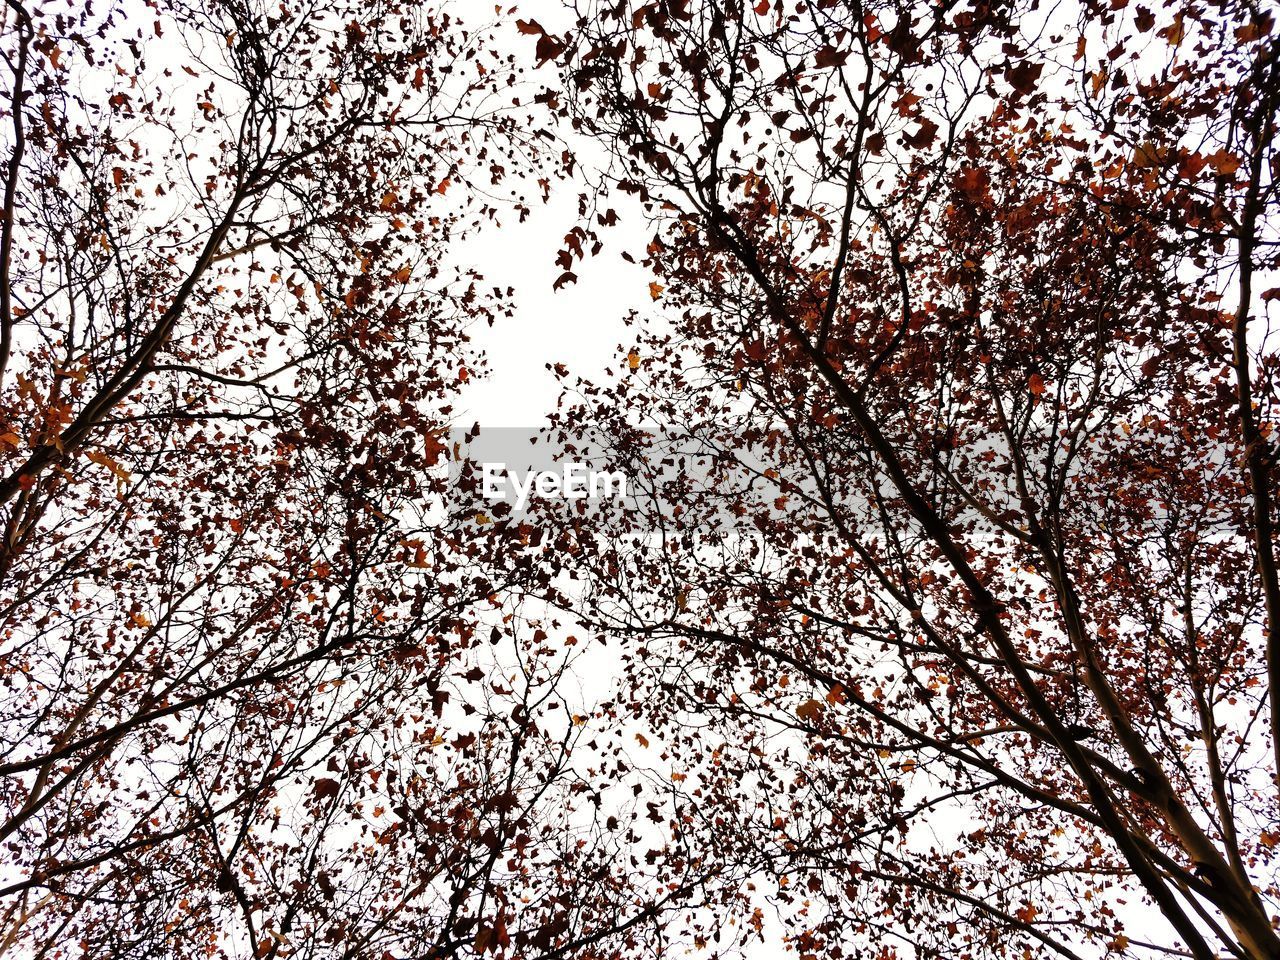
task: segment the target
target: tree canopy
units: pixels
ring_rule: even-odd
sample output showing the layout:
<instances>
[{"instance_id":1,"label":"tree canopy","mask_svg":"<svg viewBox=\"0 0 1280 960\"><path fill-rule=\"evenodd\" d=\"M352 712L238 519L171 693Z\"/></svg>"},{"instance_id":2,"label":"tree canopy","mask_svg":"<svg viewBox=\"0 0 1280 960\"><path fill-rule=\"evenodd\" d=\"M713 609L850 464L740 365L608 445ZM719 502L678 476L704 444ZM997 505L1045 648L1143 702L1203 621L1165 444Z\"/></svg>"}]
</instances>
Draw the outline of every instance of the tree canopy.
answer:
<instances>
[{"instance_id":1,"label":"tree canopy","mask_svg":"<svg viewBox=\"0 0 1280 960\"><path fill-rule=\"evenodd\" d=\"M1280 959L1280 575L1277 571L1277 192L1280 53L1273 8L1245 2L794 0L579 0L527 10L424 7L412 2L186 0L98 5L7 0L0 304L0 955L355 958L755 956L925 958L1164 956ZM566 288L620 244L653 277L612 370L582 369L571 343L548 343L548 366L565 389L542 440L571 460L591 449L644 490L618 509L565 498L492 505L457 475L464 385L486 371L482 329L518 304L465 259L467 246L562 192L579 195L578 218L542 252ZM594 703L579 690L590 675L609 683Z\"/></svg>"}]
</instances>

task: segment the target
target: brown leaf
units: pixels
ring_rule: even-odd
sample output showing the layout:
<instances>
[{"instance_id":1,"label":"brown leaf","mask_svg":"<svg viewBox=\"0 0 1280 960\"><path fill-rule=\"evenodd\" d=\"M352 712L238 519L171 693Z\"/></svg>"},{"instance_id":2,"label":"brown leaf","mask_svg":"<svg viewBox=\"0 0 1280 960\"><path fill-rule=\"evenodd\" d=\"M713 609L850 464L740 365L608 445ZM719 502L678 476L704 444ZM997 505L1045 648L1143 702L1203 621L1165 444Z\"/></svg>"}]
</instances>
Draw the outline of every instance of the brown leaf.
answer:
<instances>
[{"instance_id":1,"label":"brown leaf","mask_svg":"<svg viewBox=\"0 0 1280 960\"><path fill-rule=\"evenodd\" d=\"M1036 88L1043 69L1043 64L1024 60L1015 65L1006 68L1005 75L1006 79L1017 93L1024 96L1031 94Z\"/></svg>"},{"instance_id":2,"label":"brown leaf","mask_svg":"<svg viewBox=\"0 0 1280 960\"><path fill-rule=\"evenodd\" d=\"M1223 176L1230 176L1236 173L1241 164L1240 158L1224 149L1220 149L1207 158L1208 165L1212 167L1217 174Z\"/></svg>"},{"instance_id":3,"label":"brown leaf","mask_svg":"<svg viewBox=\"0 0 1280 960\"><path fill-rule=\"evenodd\" d=\"M849 55L848 51L841 51L828 44L820 48L817 52L815 60L815 66L820 69L839 67L845 64Z\"/></svg>"},{"instance_id":4,"label":"brown leaf","mask_svg":"<svg viewBox=\"0 0 1280 960\"><path fill-rule=\"evenodd\" d=\"M534 52L540 64L554 59L567 49L567 45L550 35L544 33L539 39Z\"/></svg>"},{"instance_id":5,"label":"brown leaf","mask_svg":"<svg viewBox=\"0 0 1280 960\"><path fill-rule=\"evenodd\" d=\"M825 706L823 702L816 699L809 699L799 706L796 711L797 715L800 719L810 723L816 723L821 719L825 710Z\"/></svg>"},{"instance_id":6,"label":"brown leaf","mask_svg":"<svg viewBox=\"0 0 1280 960\"><path fill-rule=\"evenodd\" d=\"M990 176L984 167L966 166L956 176L956 188L972 202L976 203L986 198L989 193Z\"/></svg>"},{"instance_id":7,"label":"brown leaf","mask_svg":"<svg viewBox=\"0 0 1280 960\"><path fill-rule=\"evenodd\" d=\"M921 118L919 128L915 134L905 136L903 141L906 146L915 149L927 148L934 143L939 128L937 124L926 118Z\"/></svg>"}]
</instances>

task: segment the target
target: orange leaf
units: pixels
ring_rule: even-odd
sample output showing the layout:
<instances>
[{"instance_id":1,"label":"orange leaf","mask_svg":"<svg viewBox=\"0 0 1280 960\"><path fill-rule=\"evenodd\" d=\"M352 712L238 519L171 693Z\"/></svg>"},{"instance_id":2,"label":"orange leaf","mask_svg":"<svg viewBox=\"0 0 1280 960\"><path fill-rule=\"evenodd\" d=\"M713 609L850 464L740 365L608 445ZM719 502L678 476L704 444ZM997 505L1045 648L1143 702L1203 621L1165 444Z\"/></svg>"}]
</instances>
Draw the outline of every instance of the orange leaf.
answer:
<instances>
[{"instance_id":1,"label":"orange leaf","mask_svg":"<svg viewBox=\"0 0 1280 960\"><path fill-rule=\"evenodd\" d=\"M1224 176L1231 176L1240 168L1240 159L1225 149L1221 149L1207 158L1209 164L1217 174Z\"/></svg>"},{"instance_id":2,"label":"orange leaf","mask_svg":"<svg viewBox=\"0 0 1280 960\"><path fill-rule=\"evenodd\" d=\"M825 708L822 702L816 699L810 699L801 705L797 710L797 716L801 719L811 723L815 723L821 719Z\"/></svg>"}]
</instances>

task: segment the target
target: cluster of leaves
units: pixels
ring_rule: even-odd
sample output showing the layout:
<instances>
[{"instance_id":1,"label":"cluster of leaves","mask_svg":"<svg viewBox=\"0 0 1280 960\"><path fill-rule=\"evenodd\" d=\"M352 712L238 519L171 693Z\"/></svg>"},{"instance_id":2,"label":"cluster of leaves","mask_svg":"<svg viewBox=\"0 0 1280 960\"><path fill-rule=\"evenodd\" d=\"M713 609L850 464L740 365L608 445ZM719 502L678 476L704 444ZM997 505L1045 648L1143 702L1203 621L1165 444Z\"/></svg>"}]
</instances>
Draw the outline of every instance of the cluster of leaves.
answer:
<instances>
[{"instance_id":1,"label":"cluster of leaves","mask_svg":"<svg viewBox=\"0 0 1280 960\"><path fill-rule=\"evenodd\" d=\"M566 443L593 431L651 492L638 510L610 518L551 509L558 554L588 585L572 599L580 615L623 645L627 684L608 712L659 741L679 794L669 840L697 855L668 863L672 880L715 865L717 911L689 911L679 931L694 947L717 943L730 922L763 931L760 909L772 903L790 946L805 956L1070 956L1146 952L1276 957L1280 599L1275 566L1277 360L1262 281L1274 270L1280 50L1274 15L1247 4L1086 4L1070 12L1036 2L584 3L572 31L539 45L564 78L541 98L610 150L612 187L645 205L655 230L646 252L663 318L629 346L615 380L573 385L579 398L554 428ZM598 221L567 252L570 265L595 237Z\"/></svg>"},{"instance_id":2,"label":"cluster of leaves","mask_svg":"<svg viewBox=\"0 0 1280 960\"><path fill-rule=\"evenodd\" d=\"M0 234L0 774L0 953L290 957L720 955L772 939L804 958L1139 953L1276 958L1280 598L1275 545L1277 356L1270 340L1280 69L1274 15L1234 0L1187 5L865 0L582 0L568 33L523 18L478 31L410 2L208 0L92 6L8 2L4 22L7 157ZM467 329L507 309L506 294L449 261L457 240L528 209L519 184L580 172L540 126L550 113L605 149L607 194L587 197L556 261L569 284L628 202L645 208L655 231L643 255L662 322L641 330L606 384L583 383L552 429L569 448L595 442L646 489L636 511L611 514L577 502L520 517L474 503L444 477L456 391L482 366ZM496 50L520 36L559 81L521 108L520 63ZM571 698L567 677L621 667L621 688L598 707ZM579 645L557 605L606 641Z\"/></svg>"},{"instance_id":3,"label":"cluster of leaves","mask_svg":"<svg viewBox=\"0 0 1280 960\"><path fill-rule=\"evenodd\" d=\"M445 437L458 387L484 365L469 345L468 328L508 309L507 295L450 262L450 245L484 225L527 215L522 183L534 163L547 179L563 163L518 97L520 66L498 24L474 31L451 16L393 0L305 5L237 0L109 5L42 3L36 10L13 0L4 13L7 160L0 270L0 812L0 953L25 956L430 956L517 951L527 957L597 940L634 902L609 871L615 852L569 754L583 734L558 691L568 660L474 563L490 547L443 508ZM569 899L595 881L601 896Z\"/></svg>"}]
</instances>

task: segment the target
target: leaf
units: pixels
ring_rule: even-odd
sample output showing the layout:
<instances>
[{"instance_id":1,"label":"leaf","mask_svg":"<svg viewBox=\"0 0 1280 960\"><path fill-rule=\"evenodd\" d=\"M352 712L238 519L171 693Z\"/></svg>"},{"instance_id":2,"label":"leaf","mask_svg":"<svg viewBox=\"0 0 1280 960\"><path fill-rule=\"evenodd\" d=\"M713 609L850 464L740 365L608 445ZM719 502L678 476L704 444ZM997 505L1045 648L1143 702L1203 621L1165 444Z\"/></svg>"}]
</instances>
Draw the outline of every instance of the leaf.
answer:
<instances>
[{"instance_id":1,"label":"leaf","mask_svg":"<svg viewBox=\"0 0 1280 960\"><path fill-rule=\"evenodd\" d=\"M1028 380L1028 390L1034 396L1039 397L1046 392L1046 385L1041 375L1037 373L1033 373Z\"/></svg>"},{"instance_id":2,"label":"leaf","mask_svg":"<svg viewBox=\"0 0 1280 960\"><path fill-rule=\"evenodd\" d=\"M649 291L651 299L655 301L659 299L662 293L665 288L663 284L654 281L649 283Z\"/></svg>"},{"instance_id":3,"label":"leaf","mask_svg":"<svg viewBox=\"0 0 1280 960\"><path fill-rule=\"evenodd\" d=\"M920 96L910 92L904 93L892 104L897 110L901 116L906 117L911 116L913 109L922 99Z\"/></svg>"},{"instance_id":4,"label":"leaf","mask_svg":"<svg viewBox=\"0 0 1280 960\"><path fill-rule=\"evenodd\" d=\"M1005 78L1017 93L1024 96L1031 94L1036 88L1043 69L1043 64L1024 60L1017 64L1006 68Z\"/></svg>"},{"instance_id":5,"label":"leaf","mask_svg":"<svg viewBox=\"0 0 1280 960\"><path fill-rule=\"evenodd\" d=\"M1256 41L1270 34L1274 24L1273 18L1268 14L1253 20L1248 24L1236 29L1235 36L1240 43L1245 44Z\"/></svg>"},{"instance_id":6,"label":"leaf","mask_svg":"<svg viewBox=\"0 0 1280 960\"><path fill-rule=\"evenodd\" d=\"M914 149L921 149L926 148L934 142L939 128L937 124L926 118L921 118L919 128L915 134L904 137L903 144Z\"/></svg>"},{"instance_id":7,"label":"leaf","mask_svg":"<svg viewBox=\"0 0 1280 960\"><path fill-rule=\"evenodd\" d=\"M770 10L770 0L761 0L754 6L755 13L760 16L764 16L768 14Z\"/></svg>"},{"instance_id":8,"label":"leaf","mask_svg":"<svg viewBox=\"0 0 1280 960\"><path fill-rule=\"evenodd\" d=\"M553 291L558 290L563 286L570 283L576 284L578 278L576 274L571 271L565 271L553 283Z\"/></svg>"},{"instance_id":9,"label":"leaf","mask_svg":"<svg viewBox=\"0 0 1280 960\"><path fill-rule=\"evenodd\" d=\"M567 45L548 34L543 34L539 39L535 50L535 54L540 64L557 57L567 49Z\"/></svg>"},{"instance_id":10,"label":"leaf","mask_svg":"<svg viewBox=\"0 0 1280 960\"><path fill-rule=\"evenodd\" d=\"M1185 27L1184 16L1181 12L1175 15L1172 23L1167 27L1159 31L1157 35L1163 37L1167 41L1169 45L1176 47L1181 44L1185 36Z\"/></svg>"},{"instance_id":11,"label":"leaf","mask_svg":"<svg viewBox=\"0 0 1280 960\"><path fill-rule=\"evenodd\" d=\"M956 188L972 202L979 202L987 197L989 193L990 178L985 168L978 166L966 166L961 169L956 178Z\"/></svg>"},{"instance_id":12,"label":"leaf","mask_svg":"<svg viewBox=\"0 0 1280 960\"><path fill-rule=\"evenodd\" d=\"M106 454L99 451L95 451L91 450L86 453L86 457L93 462L106 467L116 477L118 481L127 482L131 479L131 474L112 458Z\"/></svg>"},{"instance_id":13,"label":"leaf","mask_svg":"<svg viewBox=\"0 0 1280 960\"><path fill-rule=\"evenodd\" d=\"M797 715L800 719L810 723L816 723L821 720L825 709L823 702L816 699L809 699L799 706L796 711Z\"/></svg>"},{"instance_id":14,"label":"leaf","mask_svg":"<svg viewBox=\"0 0 1280 960\"><path fill-rule=\"evenodd\" d=\"M520 19L516 19L516 27L521 34L539 36L545 34L545 30L538 24L536 20L527 21Z\"/></svg>"},{"instance_id":15,"label":"leaf","mask_svg":"<svg viewBox=\"0 0 1280 960\"><path fill-rule=\"evenodd\" d=\"M1224 149L1220 149L1207 158L1208 165L1212 167L1219 176L1230 176L1236 173L1241 164L1240 158Z\"/></svg>"},{"instance_id":16,"label":"leaf","mask_svg":"<svg viewBox=\"0 0 1280 960\"><path fill-rule=\"evenodd\" d=\"M1141 169L1154 167L1164 160L1168 152L1166 147L1156 145L1148 138L1140 143L1135 149L1134 154L1130 161L1130 165L1137 169Z\"/></svg>"},{"instance_id":17,"label":"leaf","mask_svg":"<svg viewBox=\"0 0 1280 960\"><path fill-rule=\"evenodd\" d=\"M636 732L635 738L642 748L648 748L650 744L649 740L642 734Z\"/></svg>"},{"instance_id":18,"label":"leaf","mask_svg":"<svg viewBox=\"0 0 1280 960\"><path fill-rule=\"evenodd\" d=\"M336 798L339 792L339 784L337 780L332 778L320 778L314 782L314 793L316 800L321 800L329 798Z\"/></svg>"},{"instance_id":19,"label":"leaf","mask_svg":"<svg viewBox=\"0 0 1280 960\"><path fill-rule=\"evenodd\" d=\"M440 460L447 450L447 445L439 435L433 432L427 434L424 438L424 461L427 466L434 466Z\"/></svg>"},{"instance_id":20,"label":"leaf","mask_svg":"<svg viewBox=\"0 0 1280 960\"><path fill-rule=\"evenodd\" d=\"M840 51L828 43L818 50L815 60L815 66L820 69L833 68L843 66L848 59L849 51Z\"/></svg>"},{"instance_id":21,"label":"leaf","mask_svg":"<svg viewBox=\"0 0 1280 960\"><path fill-rule=\"evenodd\" d=\"M116 188L122 187L125 179L125 172L122 167L117 166L113 168L112 173L113 183Z\"/></svg>"},{"instance_id":22,"label":"leaf","mask_svg":"<svg viewBox=\"0 0 1280 960\"><path fill-rule=\"evenodd\" d=\"M640 367L640 354L633 348L628 354L627 360L629 369L634 372Z\"/></svg>"}]
</instances>

